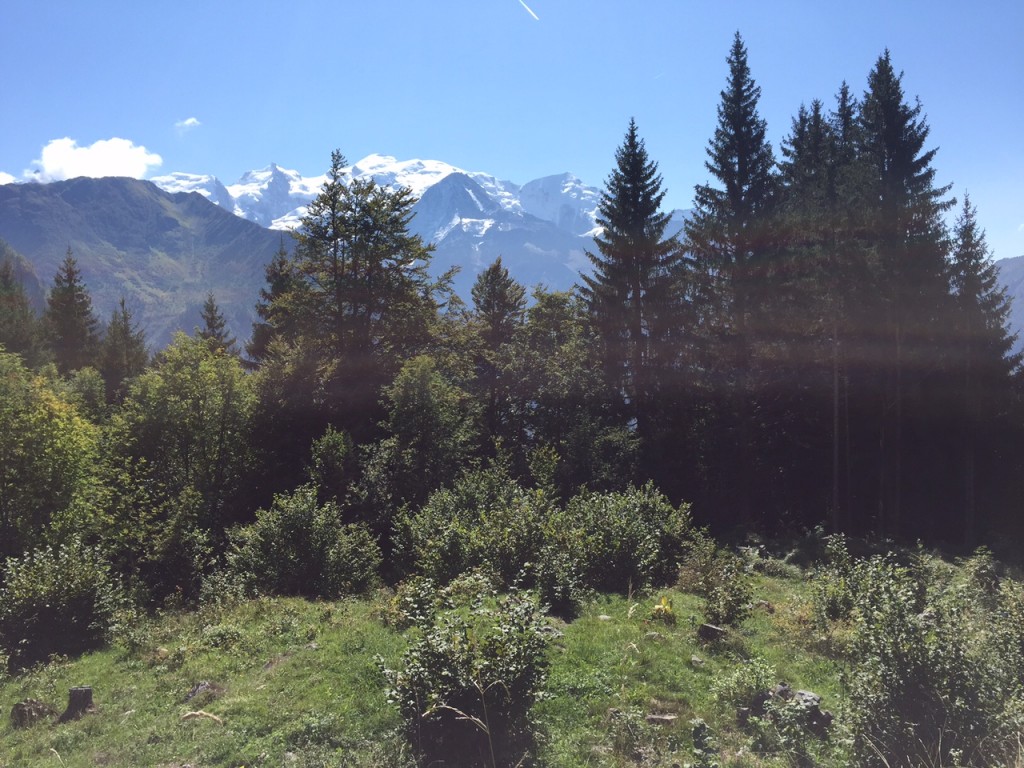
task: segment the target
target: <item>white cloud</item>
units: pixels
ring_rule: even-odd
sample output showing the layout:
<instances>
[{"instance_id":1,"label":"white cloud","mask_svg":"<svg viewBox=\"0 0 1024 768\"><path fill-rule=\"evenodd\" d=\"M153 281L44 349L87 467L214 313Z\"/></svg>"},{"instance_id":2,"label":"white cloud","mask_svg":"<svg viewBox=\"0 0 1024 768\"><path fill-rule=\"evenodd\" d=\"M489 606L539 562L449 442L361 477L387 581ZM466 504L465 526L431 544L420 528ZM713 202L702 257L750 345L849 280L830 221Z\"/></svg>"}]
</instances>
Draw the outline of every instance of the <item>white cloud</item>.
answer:
<instances>
[{"instance_id":1,"label":"white cloud","mask_svg":"<svg viewBox=\"0 0 1024 768\"><path fill-rule=\"evenodd\" d=\"M8 184L13 183L17 180L15 177L9 174L0 171L0 185Z\"/></svg>"},{"instance_id":2,"label":"white cloud","mask_svg":"<svg viewBox=\"0 0 1024 768\"><path fill-rule=\"evenodd\" d=\"M79 146L75 140L66 137L52 140L42 148L41 157L33 162L33 168L25 172L26 177L46 182L61 180L82 176L94 177L121 176L143 179L150 168L160 166L163 162L161 156L151 152L127 139L115 138L100 140L88 146Z\"/></svg>"},{"instance_id":3,"label":"white cloud","mask_svg":"<svg viewBox=\"0 0 1024 768\"><path fill-rule=\"evenodd\" d=\"M195 117L188 117L190 118L176 122L174 126L178 131L179 133L183 133L189 130L200 126L201 122Z\"/></svg>"}]
</instances>

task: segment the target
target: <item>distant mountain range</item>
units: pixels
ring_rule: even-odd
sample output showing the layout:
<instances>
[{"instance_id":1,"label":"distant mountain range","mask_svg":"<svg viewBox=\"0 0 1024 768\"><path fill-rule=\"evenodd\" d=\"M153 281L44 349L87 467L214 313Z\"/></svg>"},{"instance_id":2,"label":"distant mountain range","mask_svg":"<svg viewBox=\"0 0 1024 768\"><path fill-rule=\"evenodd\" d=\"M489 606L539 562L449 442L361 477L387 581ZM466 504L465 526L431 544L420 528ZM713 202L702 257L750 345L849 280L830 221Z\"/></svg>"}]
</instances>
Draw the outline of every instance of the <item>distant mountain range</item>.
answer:
<instances>
[{"instance_id":1,"label":"distant mountain range","mask_svg":"<svg viewBox=\"0 0 1024 768\"><path fill-rule=\"evenodd\" d=\"M207 292L213 291L235 336L244 340L249 334L259 289L264 285L264 266L283 241L290 246L287 230L295 228L326 177L306 177L274 164L245 174L234 184L226 185L213 176L175 173L144 181L119 178L79 179L42 185L33 183L0 186L0 237L28 259L39 282L47 286L69 245L77 258L99 314L105 320L124 294L156 347L163 345L175 329L192 330ZM535 180L521 186L481 172L468 172L442 162L371 155L345 169L346 178L369 178L386 187L408 187L419 199L413 210L412 231L436 246L431 269L438 275L453 266L459 267L454 288L467 300L476 275L500 255L514 277L529 287L542 283L553 290L569 289L589 265L585 252L592 249L600 191L568 173Z\"/></svg>"},{"instance_id":2,"label":"distant mountain range","mask_svg":"<svg viewBox=\"0 0 1024 768\"><path fill-rule=\"evenodd\" d=\"M244 340L249 335L265 266L282 242L291 246L287 231L295 228L325 180L274 165L245 173L236 183L225 185L214 176L174 173L143 181L122 178L80 179L46 184L31 183L0 185L0 237L25 257L35 272L24 276L34 295L50 282L69 245L78 260L100 318L106 320L122 295L127 299L155 348L164 345L175 329L193 330L208 291L213 291L234 336ZM400 161L388 156L371 155L345 169L345 178L369 178L386 187L406 186L418 197L411 229L435 247L432 269L437 275L455 265L460 268L454 287L467 302L474 277L500 255L514 277L529 288L541 283L554 290L569 289L590 266L585 252L593 250L600 190L567 173L544 177L520 185L480 172L469 172L433 159ZM1014 329L1024 329L1024 257L997 262L1018 308L1011 317ZM679 232L689 212L674 210L668 231Z\"/></svg>"},{"instance_id":3,"label":"distant mountain range","mask_svg":"<svg viewBox=\"0 0 1024 768\"><path fill-rule=\"evenodd\" d=\"M200 312L208 291L213 291L233 333L244 339L249 335L255 301L265 281L264 266L279 247L283 235L224 211L197 194L166 192L149 182L123 178L79 178L47 184L26 183L0 186L0 237L28 260L38 281L48 288L69 247L77 259L100 320L107 321L122 295L156 348L165 344L175 329L190 330L200 322Z\"/></svg>"}]
</instances>

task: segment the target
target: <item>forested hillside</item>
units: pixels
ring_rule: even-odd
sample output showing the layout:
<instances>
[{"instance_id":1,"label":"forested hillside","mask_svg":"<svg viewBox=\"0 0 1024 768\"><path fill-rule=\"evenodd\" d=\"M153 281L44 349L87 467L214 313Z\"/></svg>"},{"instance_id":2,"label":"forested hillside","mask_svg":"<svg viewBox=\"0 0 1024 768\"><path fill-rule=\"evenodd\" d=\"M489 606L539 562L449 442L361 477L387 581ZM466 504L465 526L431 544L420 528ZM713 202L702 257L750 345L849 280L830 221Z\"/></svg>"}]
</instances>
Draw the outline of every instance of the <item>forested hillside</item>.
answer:
<instances>
[{"instance_id":1,"label":"forested hillside","mask_svg":"<svg viewBox=\"0 0 1024 768\"><path fill-rule=\"evenodd\" d=\"M956 684L956 659L875 647L891 622L910 621L929 654L935 636L956 637L964 606L948 579L882 558L854 563L841 538L933 546L962 555L983 544L1011 558L1019 551L1024 405L1004 294L970 200L944 185L921 105L908 99L888 51L879 57L860 94L844 82L833 99L799 106L782 146L769 146L744 42L736 35L706 160L708 175L681 232L670 228L659 171L634 120L627 123L601 198L591 273L567 293L523 286L500 257L477 276L467 303L452 290L453 274L431 274L432 246L410 231L413 194L343 177L346 159L337 151L292 243L281 243L253 300L257 319L248 340L232 338L210 283L193 335L179 333L152 356L128 295L107 318L95 313L88 282L68 244L61 244L44 310L37 314L17 260L7 255L0 273L0 558L0 650L11 671L96 647L134 611L191 607L217 596L290 595L333 599L389 584L398 588L405 620L431 637L391 678L392 697L415 732L423 762L458 743L423 710L415 689L444 648L433 592L475 570L512 597L487 598L502 631L525 642L524 659L543 647L539 613L517 590L529 590L554 613L571 621L597 593L624 593L674 583L688 562L716 623L741 623L751 595L729 591L744 565L708 539L703 527L727 543L831 534L821 621L858 623L850 649L882 660L863 690L890 680L888 663L929 680L936 702ZM1020 594L993 581L984 607L1004 635L964 634L965 670L977 651L1003 671L991 709L960 701L948 711L988 735L1020 701ZM852 715L848 760L900 753L902 687L883 710ZM522 691L507 689L500 716L512 724L486 765L533 749L525 718L543 677L524 662ZM997 741L942 742L951 726L938 725L938 749L971 749L963 764L985 765ZM159 237L186 232L171 211L138 237L159 258ZM205 276L188 273L180 279L195 292ZM440 709L470 706L437 693ZM880 607L864 602L873 589L888 596ZM473 625L472 611L444 621ZM669 621L667 601L651 620ZM266 240L253 234L253 258ZM973 567L996 568L982 555Z\"/></svg>"}]
</instances>

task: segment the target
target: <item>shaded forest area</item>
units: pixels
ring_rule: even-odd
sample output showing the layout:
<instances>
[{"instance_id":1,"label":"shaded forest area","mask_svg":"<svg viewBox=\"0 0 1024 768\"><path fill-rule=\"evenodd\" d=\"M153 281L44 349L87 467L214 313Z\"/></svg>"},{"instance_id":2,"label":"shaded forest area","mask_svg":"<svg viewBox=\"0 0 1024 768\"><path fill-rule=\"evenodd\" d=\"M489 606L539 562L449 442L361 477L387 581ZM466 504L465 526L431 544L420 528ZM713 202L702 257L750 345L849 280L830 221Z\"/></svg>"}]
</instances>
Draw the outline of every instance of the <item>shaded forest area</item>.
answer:
<instances>
[{"instance_id":1,"label":"shaded forest area","mask_svg":"<svg viewBox=\"0 0 1024 768\"><path fill-rule=\"evenodd\" d=\"M98 548L116 572L133 580L150 603L195 597L203 579L244 546L238 533L285 498L295 505L305 492L380 549L384 577L401 578L402 527L437 493L476 471L490 470L565 503L583 491L611 492L652 483L674 504L691 503L694 520L722 536L787 535L818 526L849 535L927 542L961 552L987 541L1002 555L1018 540L1024 406L1004 297L970 199L957 202L939 182L921 104L908 99L887 51L878 59L859 98L844 82L831 106L818 101L800 107L777 156L768 142L745 46L737 34L706 160L709 182L696 188L693 214L682 232L668 232L662 180L634 121L630 122L602 196L592 273L572 292L528 291L497 261L479 275L467 305L451 292L451 275L429 276L431 246L408 233L413 196L364 181L343 183L344 156L333 153L327 180L302 221L292 254L283 248L267 268L256 323L247 344L229 337L212 293L199 328L152 356L125 302L101 324L70 249L38 319L15 275L17 255L5 252L0 271L0 429L0 557L13 558L70 540Z\"/></svg>"}]
</instances>

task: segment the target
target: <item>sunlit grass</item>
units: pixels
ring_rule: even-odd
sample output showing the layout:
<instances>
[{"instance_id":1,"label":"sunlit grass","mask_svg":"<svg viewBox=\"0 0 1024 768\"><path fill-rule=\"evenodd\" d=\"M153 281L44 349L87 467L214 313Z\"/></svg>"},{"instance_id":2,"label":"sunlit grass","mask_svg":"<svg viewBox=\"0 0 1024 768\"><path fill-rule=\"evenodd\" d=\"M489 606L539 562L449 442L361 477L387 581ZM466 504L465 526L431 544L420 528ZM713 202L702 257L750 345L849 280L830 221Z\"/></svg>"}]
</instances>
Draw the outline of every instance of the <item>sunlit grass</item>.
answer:
<instances>
[{"instance_id":1,"label":"sunlit grass","mask_svg":"<svg viewBox=\"0 0 1024 768\"><path fill-rule=\"evenodd\" d=\"M0 703L8 711L15 701L34 697L62 710L70 686L92 684L98 712L61 726L43 724L17 732L6 722L0 729L0 767L13 768L40 766L161 766L399 766L412 764L397 710L387 703L377 658L392 667L400 664L406 638L380 621L388 595L325 604L292 599L260 599L225 608L163 615L121 638L115 647L71 661L58 660L0 684ZM708 721L722 748L721 765L787 765L784 756L759 756L751 750L749 737L712 695L712 681L754 655L775 666L780 680L821 693L828 708L837 709L841 694L837 665L815 649L812 631L800 624L806 588L802 581L756 576L754 594L772 607L757 606L726 642L708 646L697 639L696 628L703 620L700 598L672 589L631 596L599 596L570 624L551 618L554 635L549 647L550 669L544 697L533 712L541 732L539 764L553 766L667 766L692 762L692 718ZM662 597L671 600L672 622L654 614ZM211 687L186 702L190 690L205 681ZM647 715L662 715L660 722L647 722Z\"/></svg>"}]
</instances>

